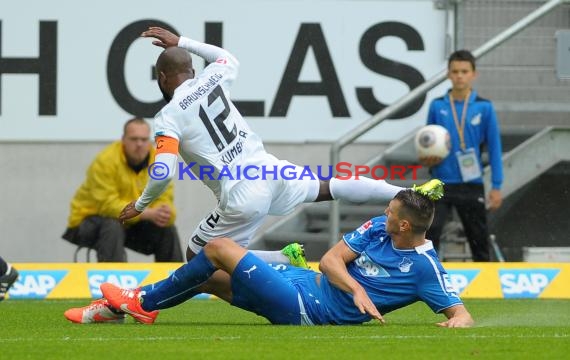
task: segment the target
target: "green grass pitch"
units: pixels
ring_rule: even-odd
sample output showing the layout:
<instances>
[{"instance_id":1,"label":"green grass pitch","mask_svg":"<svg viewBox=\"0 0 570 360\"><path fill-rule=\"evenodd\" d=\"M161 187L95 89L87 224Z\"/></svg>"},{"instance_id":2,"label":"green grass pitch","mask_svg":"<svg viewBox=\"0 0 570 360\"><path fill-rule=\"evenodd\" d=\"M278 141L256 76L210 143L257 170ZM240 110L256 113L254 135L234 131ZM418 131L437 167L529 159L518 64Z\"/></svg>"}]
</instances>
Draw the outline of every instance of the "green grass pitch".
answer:
<instances>
[{"instance_id":1,"label":"green grass pitch","mask_svg":"<svg viewBox=\"0 0 570 360\"><path fill-rule=\"evenodd\" d=\"M228 305L219 300L193 300L175 308L163 311L153 326L135 324L131 318L123 325L111 324L79 325L70 323L62 315L67 308L87 304L85 300L64 301L60 300L6 300L0 304L0 359L95 359L100 360L123 359L320 359L531 359L570 359L570 300L465 300L467 305L477 322L477 326L470 329L447 329L436 327L435 323L443 319L443 315L435 315L423 304L419 303L386 315L386 325L371 323L359 326L272 326L264 319Z\"/></svg>"}]
</instances>

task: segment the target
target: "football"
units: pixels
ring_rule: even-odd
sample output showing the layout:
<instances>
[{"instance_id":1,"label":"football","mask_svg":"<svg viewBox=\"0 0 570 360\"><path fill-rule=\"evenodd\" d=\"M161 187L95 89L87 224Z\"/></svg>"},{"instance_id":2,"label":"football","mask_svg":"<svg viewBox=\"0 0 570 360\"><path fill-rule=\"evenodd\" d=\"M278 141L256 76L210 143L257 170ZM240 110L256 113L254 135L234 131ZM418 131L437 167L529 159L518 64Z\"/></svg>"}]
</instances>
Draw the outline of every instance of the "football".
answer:
<instances>
[{"instance_id":1,"label":"football","mask_svg":"<svg viewBox=\"0 0 570 360\"><path fill-rule=\"evenodd\" d=\"M448 156L451 146L449 132L443 126L437 125L427 125L418 130L415 137L415 147L418 158L429 157L438 157L443 159Z\"/></svg>"}]
</instances>

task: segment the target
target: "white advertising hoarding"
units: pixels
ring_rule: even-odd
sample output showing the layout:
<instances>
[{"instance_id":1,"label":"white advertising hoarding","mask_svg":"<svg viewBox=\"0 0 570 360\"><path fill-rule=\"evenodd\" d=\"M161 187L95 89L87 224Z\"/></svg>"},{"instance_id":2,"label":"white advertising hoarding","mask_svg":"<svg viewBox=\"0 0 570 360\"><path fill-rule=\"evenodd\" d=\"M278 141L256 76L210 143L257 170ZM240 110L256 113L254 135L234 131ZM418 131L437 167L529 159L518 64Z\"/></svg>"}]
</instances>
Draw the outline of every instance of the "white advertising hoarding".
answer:
<instances>
[{"instance_id":1,"label":"white advertising hoarding","mask_svg":"<svg viewBox=\"0 0 570 360\"><path fill-rule=\"evenodd\" d=\"M245 0L173 1L159 4L147 0L110 2L54 1L31 0L4 4L0 17L0 141L73 141L114 140L121 136L123 122L136 114L150 119L161 106L161 95L153 75L153 66L161 50L137 35L151 24L167 26L182 35L223 46L235 55L241 63L239 76L230 95L251 125L265 141L284 142L333 141L398 99L445 67L446 13L435 8L433 1L361 1L357 0L299 1L259 1ZM393 141L424 122L430 99L441 92L432 91L428 96L409 106L404 113L380 126L365 138L380 141ZM205 65L201 59L194 57L195 67L199 70Z\"/></svg>"}]
</instances>

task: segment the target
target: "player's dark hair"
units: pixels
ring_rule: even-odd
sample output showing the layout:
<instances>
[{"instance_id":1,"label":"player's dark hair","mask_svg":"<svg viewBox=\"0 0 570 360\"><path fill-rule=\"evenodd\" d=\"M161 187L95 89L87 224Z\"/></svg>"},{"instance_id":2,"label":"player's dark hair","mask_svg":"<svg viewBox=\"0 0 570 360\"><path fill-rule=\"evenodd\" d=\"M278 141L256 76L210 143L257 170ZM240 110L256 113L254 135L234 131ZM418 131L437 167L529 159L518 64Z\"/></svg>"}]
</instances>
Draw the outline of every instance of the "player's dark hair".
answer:
<instances>
[{"instance_id":1,"label":"player's dark hair","mask_svg":"<svg viewBox=\"0 0 570 360\"><path fill-rule=\"evenodd\" d=\"M127 129L129 125L133 123L138 124L144 124L148 126L150 125L142 118L140 117L135 117L130 119L126 122L125 123L123 129L123 136L126 135Z\"/></svg>"},{"instance_id":2,"label":"player's dark hair","mask_svg":"<svg viewBox=\"0 0 570 360\"><path fill-rule=\"evenodd\" d=\"M192 58L190 53L184 49L175 46L164 49L159 56L156 63L156 68L157 74L163 72L169 76L174 76L178 74L188 74L193 71Z\"/></svg>"},{"instance_id":3,"label":"player's dark hair","mask_svg":"<svg viewBox=\"0 0 570 360\"><path fill-rule=\"evenodd\" d=\"M418 234L425 233L429 228L433 220L435 206L433 201L427 197L416 192L411 189L405 189L398 192L394 199L399 200L401 204L398 215L398 217L406 219L410 222L413 233Z\"/></svg>"},{"instance_id":4,"label":"player's dark hair","mask_svg":"<svg viewBox=\"0 0 570 360\"><path fill-rule=\"evenodd\" d=\"M448 68L449 68L452 62L455 61L465 61L469 62L472 66L472 68L475 72L476 68L476 62L475 58L471 52L467 50L458 50L453 53L449 56L448 63Z\"/></svg>"}]
</instances>

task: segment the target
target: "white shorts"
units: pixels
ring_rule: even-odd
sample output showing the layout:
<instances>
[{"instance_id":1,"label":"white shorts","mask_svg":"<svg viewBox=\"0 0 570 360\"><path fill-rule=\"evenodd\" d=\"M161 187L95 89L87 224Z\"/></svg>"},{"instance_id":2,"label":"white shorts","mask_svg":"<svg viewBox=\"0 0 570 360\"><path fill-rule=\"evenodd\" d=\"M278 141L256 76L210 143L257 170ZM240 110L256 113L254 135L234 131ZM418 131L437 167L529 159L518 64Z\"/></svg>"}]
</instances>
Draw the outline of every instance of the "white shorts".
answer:
<instances>
[{"instance_id":1,"label":"white shorts","mask_svg":"<svg viewBox=\"0 0 570 360\"><path fill-rule=\"evenodd\" d=\"M301 179L286 180L281 175L275 180L271 178L265 179L249 180L245 179L223 183L218 206L207 216L201 221L189 240L188 246L194 253L198 253L206 243L212 239L222 237L229 237L243 247L247 247L251 239L262 224L267 215L286 215L293 211L300 204L306 202L313 202L318 196L320 185L320 181L315 174L312 179L306 176ZM264 165L275 165L280 169L285 166L288 171L297 171L298 175L304 169L284 160L279 160L270 155L269 162Z\"/></svg>"}]
</instances>

